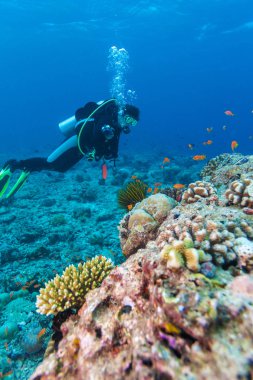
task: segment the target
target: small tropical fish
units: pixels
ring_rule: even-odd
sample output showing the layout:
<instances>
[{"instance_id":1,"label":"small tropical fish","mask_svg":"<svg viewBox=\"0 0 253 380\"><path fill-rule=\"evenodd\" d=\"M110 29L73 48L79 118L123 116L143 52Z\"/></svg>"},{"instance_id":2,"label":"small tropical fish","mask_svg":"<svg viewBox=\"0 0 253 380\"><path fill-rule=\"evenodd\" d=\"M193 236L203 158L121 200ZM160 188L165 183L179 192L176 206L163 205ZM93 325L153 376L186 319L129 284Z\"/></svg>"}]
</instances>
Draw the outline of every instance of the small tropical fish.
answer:
<instances>
[{"instance_id":1,"label":"small tropical fish","mask_svg":"<svg viewBox=\"0 0 253 380\"><path fill-rule=\"evenodd\" d=\"M46 332L46 328L44 328L41 330L40 331L37 335L37 340L39 340Z\"/></svg>"},{"instance_id":2,"label":"small tropical fish","mask_svg":"<svg viewBox=\"0 0 253 380\"><path fill-rule=\"evenodd\" d=\"M186 186L184 184L176 183L178 184L174 184L173 187L173 188L178 189L182 189Z\"/></svg>"},{"instance_id":3,"label":"small tropical fish","mask_svg":"<svg viewBox=\"0 0 253 380\"><path fill-rule=\"evenodd\" d=\"M133 207L132 203L131 205L130 203L127 207L129 211L131 211Z\"/></svg>"},{"instance_id":4,"label":"small tropical fish","mask_svg":"<svg viewBox=\"0 0 253 380\"><path fill-rule=\"evenodd\" d=\"M42 285L39 284L36 284L32 287L37 288L38 288Z\"/></svg>"},{"instance_id":5,"label":"small tropical fish","mask_svg":"<svg viewBox=\"0 0 253 380\"><path fill-rule=\"evenodd\" d=\"M222 129L225 131L227 128L227 126L225 125L223 125Z\"/></svg>"},{"instance_id":6,"label":"small tropical fish","mask_svg":"<svg viewBox=\"0 0 253 380\"><path fill-rule=\"evenodd\" d=\"M188 148L192 150L194 148L195 144L191 144L191 143L187 145Z\"/></svg>"},{"instance_id":7,"label":"small tropical fish","mask_svg":"<svg viewBox=\"0 0 253 380\"><path fill-rule=\"evenodd\" d=\"M239 146L237 145L239 145L237 141L233 140L231 143L231 147L232 151L235 151L233 150Z\"/></svg>"},{"instance_id":8,"label":"small tropical fish","mask_svg":"<svg viewBox=\"0 0 253 380\"><path fill-rule=\"evenodd\" d=\"M227 116L234 116L234 113L232 111L228 110L224 112Z\"/></svg>"},{"instance_id":9,"label":"small tropical fish","mask_svg":"<svg viewBox=\"0 0 253 380\"><path fill-rule=\"evenodd\" d=\"M131 178L131 179L135 180L133 179L137 179L137 176L136 175L132 175Z\"/></svg>"},{"instance_id":10,"label":"small tropical fish","mask_svg":"<svg viewBox=\"0 0 253 380\"><path fill-rule=\"evenodd\" d=\"M168 157L164 157L163 162L163 164L171 162L170 161L170 159Z\"/></svg>"},{"instance_id":11,"label":"small tropical fish","mask_svg":"<svg viewBox=\"0 0 253 380\"><path fill-rule=\"evenodd\" d=\"M107 166L108 165L104 164L102 166L102 177L105 181L107 177L108 172L107 174Z\"/></svg>"},{"instance_id":12,"label":"small tropical fish","mask_svg":"<svg viewBox=\"0 0 253 380\"><path fill-rule=\"evenodd\" d=\"M206 128L207 132L209 133L213 131L213 127L209 127L211 128Z\"/></svg>"},{"instance_id":13,"label":"small tropical fish","mask_svg":"<svg viewBox=\"0 0 253 380\"><path fill-rule=\"evenodd\" d=\"M194 157L193 155L193 160L200 161L201 161L206 159L206 155L195 155Z\"/></svg>"},{"instance_id":14,"label":"small tropical fish","mask_svg":"<svg viewBox=\"0 0 253 380\"><path fill-rule=\"evenodd\" d=\"M151 193L153 190L150 186L147 190L147 193Z\"/></svg>"},{"instance_id":15,"label":"small tropical fish","mask_svg":"<svg viewBox=\"0 0 253 380\"><path fill-rule=\"evenodd\" d=\"M210 145L214 142L211 140L206 140L208 141L204 141L203 144L204 145Z\"/></svg>"},{"instance_id":16,"label":"small tropical fish","mask_svg":"<svg viewBox=\"0 0 253 380\"><path fill-rule=\"evenodd\" d=\"M159 192L159 188L155 187L153 193L153 194L157 194Z\"/></svg>"},{"instance_id":17,"label":"small tropical fish","mask_svg":"<svg viewBox=\"0 0 253 380\"><path fill-rule=\"evenodd\" d=\"M158 187L162 186L162 183L161 182L157 182L153 185L156 187Z\"/></svg>"}]
</instances>

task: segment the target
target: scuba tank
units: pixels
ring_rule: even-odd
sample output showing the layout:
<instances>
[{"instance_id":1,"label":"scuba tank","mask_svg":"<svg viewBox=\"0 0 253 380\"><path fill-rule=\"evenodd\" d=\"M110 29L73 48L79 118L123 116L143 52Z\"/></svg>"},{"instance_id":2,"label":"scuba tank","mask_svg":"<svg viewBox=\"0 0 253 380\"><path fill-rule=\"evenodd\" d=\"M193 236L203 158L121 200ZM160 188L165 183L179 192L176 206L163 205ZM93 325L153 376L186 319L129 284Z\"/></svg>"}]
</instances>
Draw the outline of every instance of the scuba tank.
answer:
<instances>
[{"instance_id":1,"label":"scuba tank","mask_svg":"<svg viewBox=\"0 0 253 380\"><path fill-rule=\"evenodd\" d=\"M77 123L75 116L73 116L59 123L59 128L62 133L66 136L70 135L74 130L75 129L76 121Z\"/></svg>"}]
</instances>

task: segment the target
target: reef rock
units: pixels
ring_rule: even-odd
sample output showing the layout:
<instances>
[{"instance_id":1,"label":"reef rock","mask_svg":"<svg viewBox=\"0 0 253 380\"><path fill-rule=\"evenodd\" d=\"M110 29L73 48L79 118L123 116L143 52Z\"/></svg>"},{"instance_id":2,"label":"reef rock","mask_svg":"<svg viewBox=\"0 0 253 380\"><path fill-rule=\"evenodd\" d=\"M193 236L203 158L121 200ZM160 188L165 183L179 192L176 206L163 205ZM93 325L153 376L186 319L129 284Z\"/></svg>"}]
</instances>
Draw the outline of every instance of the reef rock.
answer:
<instances>
[{"instance_id":1,"label":"reef rock","mask_svg":"<svg viewBox=\"0 0 253 380\"><path fill-rule=\"evenodd\" d=\"M173 199L163 194L156 194L145 199L134 207L134 209L125 216L119 226L120 236L120 241L123 253L127 257L136 252L138 248L144 248L147 242L155 238L155 232L159 226L166 217L172 208L176 206L177 202Z\"/></svg>"},{"instance_id":2,"label":"reef rock","mask_svg":"<svg viewBox=\"0 0 253 380\"><path fill-rule=\"evenodd\" d=\"M100 288L90 291L86 296L86 301L77 315L71 317L61 326L62 338L56 350L49 355L37 369L31 380L101 380L122 379L131 380L164 379L169 380L210 379L231 380L252 378L253 369L253 316L252 293L253 276L249 267L246 275L240 261L241 251L235 248L252 242L251 231L253 220L238 208L222 207L201 200L185 206L179 205L172 210L167 209L167 215L162 223L155 218L156 212L148 211L141 203L121 221L120 231L126 236L121 236L121 242L126 254L131 256L121 265L112 270L103 282ZM209 278L201 273L201 265L216 267L215 277ZM171 265L171 258L177 260L177 265ZM129 238L135 243L126 247ZM138 239L138 232L143 239ZM242 290L243 298L238 290ZM236 241L243 237L243 241ZM141 244L146 247L140 249Z\"/></svg>"}]
</instances>

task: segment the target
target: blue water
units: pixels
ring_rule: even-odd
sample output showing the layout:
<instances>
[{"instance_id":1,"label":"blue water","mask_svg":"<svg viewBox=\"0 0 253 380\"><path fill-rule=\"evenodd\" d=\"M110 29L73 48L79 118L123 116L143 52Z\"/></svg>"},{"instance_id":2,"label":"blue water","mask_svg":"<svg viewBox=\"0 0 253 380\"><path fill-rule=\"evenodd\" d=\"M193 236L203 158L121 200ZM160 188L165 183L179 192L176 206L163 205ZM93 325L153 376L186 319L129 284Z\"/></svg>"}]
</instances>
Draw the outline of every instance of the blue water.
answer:
<instances>
[{"instance_id":1,"label":"blue water","mask_svg":"<svg viewBox=\"0 0 253 380\"><path fill-rule=\"evenodd\" d=\"M252 71L253 61L253 4L251 0L119 0L69 1L8 0L0 2L0 145L1 153L19 156L28 156L35 152L50 152L62 139L57 126L58 122L72 115L76 108L88 101L108 98L112 73L107 71L109 48L114 45L125 48L128 52L130 69L127 73L127 87L135 90L138 96L134 103L141 108L141 121L135 131L122 142L122 151L130 152L137 149L144 152L156 149L167 155L182 154L187 155L204 153L210 156L230 150L230 143L235 139L239 142L238 153L252 153L253 140L248 138L253 134L253 97L252 93L253 81ZM214 144L206 147L201 143L211 138ZM230 110L236 115L230 118L224 114L224 110ZM195 150L189 151L187 143L195 143ZM205 130L213 126L213 132L209 134ZM223 132L222 125L227 125L227 130Z\"/></svg>"},{"instance_id":2,"label":"blue water","mask_svg":"<svg viewBox=\"0 0 253 380\"><path fill-rule=\"evenodd\" d=\"M122 71L125 89L137 93L133 103L140 108L141 120L129 135L122 135L119 156L125 158L119 162L119 175L114 177L110 165L108 179L105 186L99 186L100 163L91 164L85 160L63 175L56 173L33 173L22 190L8 202L1 197L0 212L0 232L4 239L0 246L0 261L2 265L0 277L0 374L12 371L12 379L26 380L40 362L52 331L50 319L35 312L35 300L41 286L58 271L60 275L66 266L97 254L111 255L116 264L123 261L117 227L125 211L118 209L117 192L126 180L137 174L150 186L159 181L164 181L166 186L179 182L186 185L198 178L202 163L193 162L192 155L204 154L209 158L231 150L232 139L238 141L237 153L252 154L253 149L253 0L105 0L0 0L0 160L1 166L7 159L49 155L63 139L57 124L73 115L76 110L87 102L110 98L115 71L107 69L111 62L108 57L112 46L126 49L128 69ZM165 156L173 159L168 171L162 170L160 166ZM55 217L66 220L61 226L52 223ZM46 328L46 333L42 340L37 339L39 331ZM227 110L233 111L234 117L223 114ZM213 140L212 145L202 145L207 140ZM187 144L194 144L194 149L190 150ZM18 293L25 286L25 294ZM206 128L213 128L209 134ZM29 241L30 234L34 241Z\"/></svg>"}]
</instances>

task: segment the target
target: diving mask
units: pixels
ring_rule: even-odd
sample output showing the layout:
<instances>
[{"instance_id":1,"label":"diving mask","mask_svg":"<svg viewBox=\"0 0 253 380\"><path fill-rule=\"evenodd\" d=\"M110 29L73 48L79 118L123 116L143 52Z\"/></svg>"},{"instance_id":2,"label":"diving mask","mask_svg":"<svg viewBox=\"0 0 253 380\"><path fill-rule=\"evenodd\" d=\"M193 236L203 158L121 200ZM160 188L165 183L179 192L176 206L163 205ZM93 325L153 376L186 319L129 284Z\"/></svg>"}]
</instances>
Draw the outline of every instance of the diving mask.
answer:
<instances>
[{"instance_id":1,"label":"diving mask","mask_svg":"<svg viewBox=\"0 0 253 380\"><path fill-rule=\"evenodd\" d=\"M126 115L124 118L124 121L127 126L136 126L137 124L137 120L130 116Z\"/></svg>"}]
</instances>

